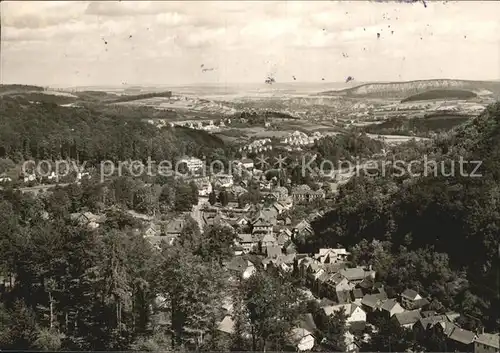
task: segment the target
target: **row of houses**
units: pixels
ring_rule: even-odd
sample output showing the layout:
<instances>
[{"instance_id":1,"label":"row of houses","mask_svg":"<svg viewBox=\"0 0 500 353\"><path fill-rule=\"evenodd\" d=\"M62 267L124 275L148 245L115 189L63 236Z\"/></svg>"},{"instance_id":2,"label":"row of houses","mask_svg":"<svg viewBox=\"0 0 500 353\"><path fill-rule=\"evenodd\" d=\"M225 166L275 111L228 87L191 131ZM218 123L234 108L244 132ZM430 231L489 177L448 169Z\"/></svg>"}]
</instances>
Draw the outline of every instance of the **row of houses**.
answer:
<instances>
[{"instance_id":1,"label":"row of houses","mask_svg":"<svg viewBox=\"0 0 500 353\"><path fill-rule=\"evenodd\" d=\"M318 140L322 137L321 133L317 132L315 132L310 136L303 132L297 131L293 131L295 132L291 133L284 138L280 140L280 143L287 146L300 146L314 144L314 142Z\"/></svg>"},{"instance_id":2,"label":"row of houses","mask_svg":"<svg viewBox=\"0 0 500 353\"><path fill-rule=\"evenodd\" d=\"M401 327L413 331L415 338L438 334L442 336L448 350L464 352L498 352L498 334L483 333L477 334L459 327L456 322L460 315L453 312L438 314L433 311L425 310L430 303L428 299L411 289L406 289L396 298L388 298L382 284L375 282L375 272L370 267L366 268L362 267L350 268L346 267L346 260L349 254L345 249L320 249L317 253L311 256L295 254L294 269L305 279L305 283L317 297L326 315L331 315L339 310L344 310L347 316L346 324L349 328L356 327L359 332L370 319L382 314ZM356 348L349 335L345 340L350 342L352 350Z\"/></svg>"}]
</instances>

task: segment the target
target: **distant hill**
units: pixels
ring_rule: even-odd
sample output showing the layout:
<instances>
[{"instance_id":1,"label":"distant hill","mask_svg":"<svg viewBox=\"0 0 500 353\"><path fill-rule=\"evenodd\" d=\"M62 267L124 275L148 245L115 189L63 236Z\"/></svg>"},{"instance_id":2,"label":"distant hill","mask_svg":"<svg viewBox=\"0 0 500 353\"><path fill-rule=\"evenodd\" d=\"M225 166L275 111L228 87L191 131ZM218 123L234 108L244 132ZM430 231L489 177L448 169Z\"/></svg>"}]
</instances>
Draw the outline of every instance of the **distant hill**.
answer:
<instances>
[{"instance_id":1,"label":"distant hill","mask_svg":"<svg viewBox=\"0 0 500 353\"><path fill-rule=\"evenodd\" d=\"M160 92L148 93L132 95L124 95L119 97L119 98L108 101L107 103L116 103L129 102L137 100L147 99L159 97L164 98L169 98L173 95L171 91L163 91L165 92Z\"/></svg>"},{"instance_id":2,"label":"distant hill","mask_svg":"<svg viewBox=\"0 0 500 353\"><path fill-rule=\"evenodd\" d=\"M10 97L14 98L18 97L33 102L48 103L52 103L60 105L71 104L99 103L114 102L119 99L126 100L130 100L141 99L141 95L134 95L120 96L115 94L102 91L78 91L78 92L66 90L55 90L38 86L12 84L14 85L0 85L0 96L5 97Z\"/></svg>"},{"instance_id":3,"label":"distant hill","mask_svg":"<svg viewBox=\"0 0 500 353\"><path fill-rule=\"evenodd\" d=\"M423 80L400 82L374 83L364 84L351 88L339 90L327 91L320 93L319 95L341 96L365 98L390 98L403 99L409 96L420 94L430 90L457 90L455 89L469 90L476 93L486 94L488 90L495 98L500 98L500 82L490 81L472 81L462 80L440 79L434 79L432 80Z\"/></svg>"},{"instance_id":4,"label":"distant hill","mask_svg":"<svg viewBox=\"0 0 500 353\"><path fill-rule=\"evenodd\" d=\"M39 92L44 90L44 88L39 86L28 85L14 84L0 84L0 95L8 94L13 93L20 92L37 91Z\"/></svg>"},{"instance_id":5,"label":"distant hill","mask_svg":"<svg viewBox=\"0 0 500 353\"><path fill-rule=\"evenodd\" d=\"M119 109L103 112L90 105L84 108L75 109L66 107L50 102L35 104L19 96L0 96L0 158L9 158L18 160L22 157L26 159L36 158L41 159L77 158L97 164L104 160L121 161L119 160L138 159L144 160L148 156L158 161L184 155L209 156L215 151L227 151L228 148L221 139L204 131L167 127L159 129L141 119L140 111L125 117Z\"/></svg>"},{"instance_id":6,"label":"distant hill","mask_svg":"<svg viewBox=\"0 0 500 353\"><path fill-rule=\"evenodd\" d=\"M471 120L473 118L466 115L438 114L426 116L425 118L412 118L408 119L404 118L392 118L378 124L372 124L360 129L366 133L388 135L406 135L411 134L422 137L427 137L432 133L448 131L459 125Z\"/></svg>"},{"instance_id":7,"label":"distant hill","mask_svg":"<svg viewBox=\"0 0 500 353\"><path fill-rule=\"evenodd\" d=\"M401 103L415 101L419 101L439 99L468 99L475 98L479 95L473 92L468 90L446 89L441 89L439 90L432 90L421 93L413 95L402 100L401 99Z\"/></svg>"}]
</instances>

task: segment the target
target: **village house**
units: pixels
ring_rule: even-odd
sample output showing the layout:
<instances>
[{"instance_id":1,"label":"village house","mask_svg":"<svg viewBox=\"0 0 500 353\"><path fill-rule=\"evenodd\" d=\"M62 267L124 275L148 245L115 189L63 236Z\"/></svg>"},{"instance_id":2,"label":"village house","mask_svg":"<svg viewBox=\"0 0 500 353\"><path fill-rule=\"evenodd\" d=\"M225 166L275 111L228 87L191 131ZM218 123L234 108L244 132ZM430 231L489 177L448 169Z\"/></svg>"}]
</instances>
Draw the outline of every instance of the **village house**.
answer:
<instances>
[{"instance_id":1,"label":"village house","mask_svg":"<svg viewBox=\"0 0 500 353\"><path fill-rule=\"evenodd\" d=\"M403 307L409 310L416 309L416 304L418 303L417 301L424 299L415 291L411 289L406 289L401 295L401 300Z\"/></svg>"},{"instance_id":2,"label":"village house","mask_svg":"<svg viewBox=\"0 0 500 353\"><path fill-rule=\"evenodd\" d=\"M12 180L12 179L4 174L0 175L0 183L4 183L11 182Z\"/></svg>"},{"instance_id":3,"label":"village house","mask_svg":"<svg viewBox=\"0 0 500 353\"><path fill-rule=\"evenodd\" d=\"M243 279L248 279L254 274L256 270L254 264L248 260L241 256L236 256L227 264L227 268L232 275L241 277Z\"/></svg>"},{"instance_id":4,"label":"village house","mask_svg":"<svg viewBox=\"0 0 500 353\"><path fill-rule=\"evenodd\" d=\"M286 210L285 206L281 203L279 202L275 202L272 206L276 211L278 215L280 215L286 211Z\"/></svg>"},{"instance_id":5,"label":"village house","mask_svg":"<svg viewBox=\"0 0 500 353\"><path fill-rule=\"evenodd\" d=\"M289 255L281 254L277 256L272 258L268 257L261 261L263 265L266 270L271 266L275 268L284 272L292 272L294 268L294 264L295 256L294 254Z\"/></svg>"},{"instance_id":6,"label":"village house","mask_svg":"<svg viewBox=\"0 0 500 353\"><path fill-rule=\"evenodd\" d=\"M161 227L158 225L154 223L150 223L146 228L143 233L143 236L146 238L157 236L160 236L162 232Z\"/></svg>"},{"instance_id":7,"label":"village house","mask_svg":"<svg viewBox=\"0 0 500 353\"><path fill-rule=\"evenodd\" d=\"M293 344L297 351L310 351L314 347L315 343L315 339L312 332L306 329L302 328L293 328L289 336L290 343Z\"/></svg>"},{"instance_id":8,"label":"village house","mask_svg":"<svg viewBox=\"0 0 500 353\"><path fill-rule=\"evenodd\" d=\"M370 265L368 268L361 267L357 266L359 267L351 268L347 268L340 270L340 274L349 280L349 282L355 284L355 285L362 282L365 278L369 278L374 279L375 277L375 271L372 270Z\"/></svg>"},{"instance_id":9,"label":"village house","mask_svg":"<svg viewBox=\"0 0 500 353\"><path fill-rule=\"evenodd\" d=\"M99 216L94 214L90 212L78 212L76 213L72 213L70 216L71 219L75 221L81 226L86 227L91 230L96 229L101 225L99 224L105 222L105 216Z\"/></svg>"},{"instance_id":10,"label":"village house","mask_svg":"<svg viewBox=\"0 0 500 353\"><path fill-rule=\"evenodd\" d=\"M352 302L356 303L356 304L360 305L364 295L362 290L359 288L354 288L351 293L351 298Z\"/></svg>"},{"instance_id":11,"label":"village house","mask_svg":"<svg viewBox=\"0 0 500 353\"><path fill-rule=\"evenodd\" d=\"M296 245L292 242L290 242L285 248L285 252L287 255L290 254L297 254L297 249Z\"/></svg>"},{"instance_id":12,"label":"village house","mask_svg":"<svg viewBox=\"0 0 500 353\"><path fill-rule=\"evenodd\" d=\"M205 162L198 158L185 156L186 157L181 158L179 162L179 164L186 164L188 171L193 172L204 168L205 164Z\"/></svg>"},{"instance_id":13,"label":"village house","mask_svg":"<svg viewBox=\"0 0 500 353\"><path fill-rule=\"evenodd\" d=\"M264 249L264 253L266 254L267 258L276 258L282 254L282 250L280 246L277 245L277 243L275 243L271 245L267 245Z\"/></svg>"},{"instance_id":14,"label":"village house","mask_svg":"<svg viewBox=\"0 0 500 353\"><path fill-rule=\"evenodd\" d=\"M290 236L289 236L284 232L280 231L278 234L277 241L278 246L282 247L290 240Z\"/></svg>"},{"instance_id":15,"label":"village house","mask_svg":"<svg viewBox=\"0 0 500 353\"><path fill-rule=\"evenodd\" d=\"M294 202L298 204L309 203L315 200L325 199L325 194L324 190L320 189L316 191L310 189L310 187L306 185L301 185L301 186L294 188L291 193Z\"/></svg>"},{"instance_id":16,"label":"village house","mask_svg":"<svg viewBox=\"0 0 500 353\"><path fill-rule=\"evenodd\" d=\"M388 299L386 294L387 293L383 292L382 293L372 294L366 294L361 301L362 307L366 312L371 313L378 311L382 305L384 301Z\"/></svg>"},{"instance_id":17,"label":"village house","mask_svg":"<svg viewBox=\"0 0 500 353\"><path fill-rule=\"evenodd\" d=\"M278 201L282 201L286 199L287 199L288 195L288 189L285 187L283 186L279 186L272 190L278 194Z\"/></svg>"},{"instance_id":18,"label":"village house","mask_svg":"<svg viewBox=\"0 0 500 353\"><path fill-rule=\"evenodd\" d=\"M153 219L153 217L145 214L139 213L135 211L131 210L128 210L127 213L132 217L144 223L147 222L151 222Z\"/></svg>"},{"instance_id":19,"label":"village house","mask_svg":"<svg viewBox=\"0 0 500 353\"><path fill-rule=\"evenodd\" d=\"M226 174L218 174L213 176L213 181L216 187L219 188L229 188L233 186L234 184L234 180L232 175Z\"/></svg>"},{"instance_id":20,"label":"village house","mask_svg":"<svg viewBox=\"0 0 500 353\"><path fill-rule=\"evenodd\" d=\"M232 220L231 225L235 228L242 229L246 228L249 224L250 223L249 219L245 216L239 216L241 217L237 217L233 222Z\"/></svg>"},{"instance_id":21,"label":"village house","mask_svg":"<svg viewBox=\"0 0 500 353\"><path fill-rule=\"evenodd\" d=\"M350 292L353 287L346 278L336 271L335 273L329 272L325 272L317 278L317 292L319 296L323 295L334 300L336 300L340 303L346 303L350 302Z\"/></svg>"},{"instance_id":22,"label":"village house","mask_svg":"<svg viewBox=\"0 0 500 353\"><path fill-rule=\"evenodd\" d=\"M316 259L322 263L333 263L342 262L346 261L349 254L346 250L347 249L319 249L318 253L314 255Z\"/></svg>"},{"instance_id":23,"label":"village house","mask_svg":"<svg viewBox=\"0 0 500 353\"><path fill-rule=\"evenodd\" d=\"M263 234L268 234L272 235L273 233L273 224L269 221L265 219L261 218L260 218L252 224L252 233L254 234L258 233ZM276 239L274 239L275 243ZM268 245L264 245L262 246L266 246Z\"/></svg>"},{"instance_id":24,"label":"village house","mask_svg":"<svg viewBox=\"0 0 500 353\"><path fill-rule=\"evenodd\" d=\"M314 235L314 231L310 223L306 220L300 220L296 225L292 227L294 235L299 235L304 236L306 237Z\"/></svg>"},{"instance_id":25,"label":"village house","mask_svg":"<svg viewBox=\"0 0 500 353\"><path fill-rule=\"evenodd\" d=\"M164 234L167 236L176 238L180 236L181 233L185 223L185 220L181 218L177 218L167 223L164 229Z\"/></svg>"},{"instance_id":26,"label":"village house","mask_svg":"<svg viewBox=\"0 0 500 353\"><path fill-rule=\"evenodd\" d=\"M234 333L234 322L231 316L230 315L226 315L223 319L218 325L217 329L222 332L226 334L231 335Z\"/></svg>"},{"instance_id":27,"label":"village house","mask_svg":"<svg viewBox=\"0 0 500 353\"><path fill-rule=\"evenodd\" d=\"M247 254L258 249L258 246L259 242L257 238L251 234L245 233L239 233L241 234L237 234L237 238L235 240L235 244L242 247L243 249L243 253Z\"/></svg>"},{"instance_id":28,"label":"village house","mask_svg":"<svg viewBox=\"0 0 500 353\"><path fill-rule=\"evenodd\" d=\"M265 248L266 249L269 247L275 246L277 245L277 241L273 234L271 233L265 233L260 235L263 237L260 240L260 246L261 252L265 252Z\"/></svg>"},{"instance_id":29,"label":"village house","mask_svg":"<svg viewBox=\"0 0 500 353\"><path fill-rule=\"evenodd\" d=\"M474 343L477 337L475 333L455 326L450 333L447 338L447 348L452 351L459 352L474 352Z\"/></svg>"},{"instance_id":30,"label":"village house","mask_svg":"<svg viewBox=\"0 0 500 353\"><path fill-rule=\"evenodd\" d=\"M399 313L403 313L405 310L396 300L392 299L388 299L384 301L380 307L380 309L384 315L385 315L390 318L394 315Z\"/></svg>"},{"instance_id":31,"label":"village house","mask_svg":"<svg viewBox=\"0 0 500 353\"><path fill-rule=\"evenodd\" d=\"M474 353L499 353L499 343L500 337L498 333L494 334L490 333L486 333L482 332L484 333L479 334L476 339L474 343Z\"/></svg>"},{"instance_id":32,"label":"village house","mask_svg":"<svg viewBox=\"0 0 500 353\"><path fill-rule=\"evenodd\" d=\"M205 182L196 183L198 189L198 193L200 197L208 197L211 192L212 194L213 190L212 185L210 181L203 181Z\"/></svg>"},{"instance_id":33,"label":"village house","mask_svg":"<svg viewBox=\"0 0 500 353\"><path fill-rule=\"evenodd\" d=\"M91 178L90 173L86 172L77 172L76 177L76 181L79 181L84 178L89 179Z\"/></svg>"},{"instance_id":34,"label":"village house","mask_svg":"<svg viewBox=\"0 0 500 353\"><path fill-rule=\"evenodd\" d=\"M314 347L315 343L315 338L313 334L317 329L317 327L314 321L312 314L308 313L301 316L298 323L296 328L292 330L290 337L290 341L295 347L299 351L309 351Z\"/></svg>"},{"instance_id":35,"label":"village house","mask_svg":"<svg viewBox=\"0 0 500 353\"><path fill-rule=\"evenodd\" d=\"M243 158L241 161L241 166L246 169L249 170L253 169L254 167L254 161L251 159L247 158Z\"/></svg>"},{"instance_id":36,"label":"village house","mask_svg":"<svg viewBox=\"0 0 500 353\"><path fill-rule=\"evenodd\" d=\"M347 304L342 304L323 307L323 309L326 315L329 316L338 311L344 310L346 315L346 326L350 326L352 323L361 322L366 322L366 312L359 306L353 303L349 303Z\"/></svg>"},{"instance_id":37,"label":"village house","mask_svg":"<svg viewBox=\"0 0 500 353\"><path fill-rule=\"evenodd\" d=\"M171 246L173 245L176 239L176 237L167 236L163 235L153 235L155 236L150 236L146 238L148 242L152 245L155 250L161 251L162 247L162 245Z\"/></svg>"},{"instance_id":38,"label":"village house","mask_svg":"<svg viewBox=\"0 0 500 353\"><path fill-rule=\"evenodd\" d=\"M422 317L419 321L414 324L412 330L414 333L415 337L419 337L424 338L430 336L431 334L435 334L439 336L446 337L451 333L455 326L445 315L438 315L431 313L428 314L424 312L425 313L421 313Z\"/></svg>"},{"instance_id":39,"label":"village house","mask_svg":"<svg viewBox=\"0 0 500 353\"><path fill-rule=\"evenodd\" d=\"M411 311L407 311L399 313L395 313L392 317L392 320L397 323L400 327L402 327L406 329L412 329L415 323L417 323L422 317L419 310L413 310Z\"/></svg>"}]
</instances>

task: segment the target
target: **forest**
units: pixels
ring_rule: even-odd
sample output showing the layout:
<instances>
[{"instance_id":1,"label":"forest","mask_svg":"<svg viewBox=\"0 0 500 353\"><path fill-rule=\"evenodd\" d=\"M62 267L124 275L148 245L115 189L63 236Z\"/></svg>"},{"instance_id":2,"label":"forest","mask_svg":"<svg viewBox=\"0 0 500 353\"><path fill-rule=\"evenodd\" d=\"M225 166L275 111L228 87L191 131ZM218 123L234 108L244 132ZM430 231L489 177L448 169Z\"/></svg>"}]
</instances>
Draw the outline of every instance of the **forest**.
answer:
<instances>
[{"instance_id":1,"label":"forest","mask_svg":"<svg viewBox=\"0 0 500 353\"><path fill-rule=\"evenodd\" d=\"M195 131L179 127L174 128L166 127L159 129L136 117L123 117L119 110L109 110L105 112L93 107L72 108L59 106L51 103L31 103L24 98L1 97L0 102L0 158L8 158L16 162L29 159L44 160L71 159L85 161L90 165L99 163L104 160L123 161L131 159L145 161L149 156L154 160L172 160L185 154L199 157L208 156L215 150L232 152L219 138L202 131Z\"/></svg>"},{"instance_id":2,"label":"forest","mask_svg":"<svg viewBox=\"0 0 500 353\"><path fill-rule=\"evenodd\" d=\"M105 221L98 229L89 230L68 217L75 210L90 209L94 201L101 199L94 186L62 188L45 197L34 197L13 191L0 191L0 274L3 284L0 289L0 348L11 350L63 350L210 351L290 349L287 334L309 308L295 283L295 278L260 269L251 279L245 282L237 279L229 280L229 275L222 265L233 257L232 245L237 233L223 226L208 226L202 233L193 219L188 218L181 232L180 241L173 246L164 246L157 252L140 233L142 228L139 221L125 212L130 202L134 202L124 179L111 186L117 198L109 201L114 205L104 210ZM345 322L345 317L324 318L324 325L318 327L328 339L324 344L333 349L337 349ZM226 335L217 330L217 325L225 316L224 304L229 300L234 308L234 334Z\"/></svg>"},{"instance_id":3,"label":"forest","mask_svg":"<svg viewBox=\"0 0 500 353\"><path fill-rule=\"evenodd\" d=\"M257 274L248 281L231 281L223 264L231 260L234 231L220 226L207 227L201 232L196 222L188 217L176 245L155 250L142 235L146 226L130 215L130 210L150 215L159 213L167 220L189 210L199 200L196 185L165 177L145 181L124 176L104 183L84 181L36 197L11 189L0 190L0 255L0 349L27 350L246 351L291 349L285 334L307 313L312 313L317 323L318 350L344 351L345 317L341 314L325 318L315 302L308 302L298 289L299 280L295 277L263 270L256 258ZM409 287L433 298L432 307L438 311L454 310L463 313L460 324L465 328L495 331L500 323L498 260L500 224L500 107L498 103L491 106L479 117L423 143L413 141L395 148L386 155L389 160L419 161L424 156L443 164L448 173L416 177L396 175L391 168L375 177L360 174L341 187L333 206L323 217L312 223L316 235L299 244L299 252L310 253L321 247L345 246L353 253L352 265L372 265L391 296ZM29 158L50 159L68 158L88 161L140 159L173 159L185 154L227 161L236 152L213 135L184 128L156 128L133 117L123 117L111 109L103 112L94 107L68 108L49 103L33 104L22 98L2 97L0 101L0 168ZM382 151L385 145L359 132L321 139L307 152L318 156L316 164L325 159L333 161L369 157ZM414 346L406 332L381 321L370 345L362 348L366 351L385 351L389 340L393 350L403 351ZM71 213L87 211L105 215L105 220L96 230L90 230L73 221ZM449 172L461 159L481 162L479 179ZM234 333L226 336L216 329L225 314L224 304L229 298L234 308ZM292 165L290 171L276 175L281 180L292 179L295 184L315 184L312 175L300 176ZM256 191L244 196L251 202L261 197ZM464 169L470 174L475 165L468 164ZM429 342L418 343L430 348Z\"/></svg>"},{"instance_id":4,"label":"forest","mask_svg":"<svg viewBox=\"0 0 500 353\"><path fill-rule=\"evenodd\" d=\"M304 251L340 244L351 248L356 263L372 263L381 281L385 282L396 294L408 287L433 297L444 308L464 313L462 325L471 329L481 327L494 331L499 325L499 253L500 223L499 194L500 160L500 104L490 105L481 116L427 144L409 143L396 149L390 159L407 161L420 160L424 154L430 160L439 162L431 175L412 178L408 175L395 177L390 169L376 178L363 175L357 176L341 188L335 207L313 224L316 234L304 247ZM467 161L481 161L480 171L481 177L470 177L474 164L465 164L465 173L458 173L460 159ZM420 172L425 167L420 163Z\"/></svg>"},{"instance_id":5,"label":"forest","mask_svg":"<svg viewBox=\"0 0 500 353\"><path fill-rule=\"evenodd\" d=\"M388 135L411 135L423 137L429 137L438 133L449 131L471 119L471 117L459 115L439 114L441 115L432 115L421 118L413 118L401 117L391 118L381 123L368 125L362 129L365 133Z\"/></svg>"}]
</instances>

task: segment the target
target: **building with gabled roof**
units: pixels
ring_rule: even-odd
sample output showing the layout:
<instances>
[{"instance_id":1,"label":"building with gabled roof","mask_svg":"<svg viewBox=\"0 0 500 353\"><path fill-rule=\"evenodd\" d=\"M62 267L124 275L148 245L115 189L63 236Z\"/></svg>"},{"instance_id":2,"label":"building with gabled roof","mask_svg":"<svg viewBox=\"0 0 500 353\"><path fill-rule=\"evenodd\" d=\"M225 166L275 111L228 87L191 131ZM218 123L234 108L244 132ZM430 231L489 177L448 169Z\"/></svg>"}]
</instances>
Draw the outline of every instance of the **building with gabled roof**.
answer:
<instances>
[{"instance_id":1,"label":"building with gabled roof","mask_svg":"<svg viewBox=\"0 0 500 353\"><path fill-rule=\"evenodd\" d=\"M422 317L419 310L414 310L410 311L406 311L401 313L396 313L392 316L392 320L396 322L399 326L404 328L411 329L415 323L417 323Z\"/></svg>"},{"instance_id":2,"label":"building with gabled roof","mask_svg":"<svg viewBox=\"0 0 500 353\"><path fill-rule=\"evenodd\" d=\"M266 246L265 251L266 254L268 258L276 258L282 255L282 251L281 247L275 244L276 245L270 245Z\"/></svg>"},{"instance_id":3,"label":"building with gabled roof","mask_svg":"<svg viewBox=\"0 0 500 353\"><path fill-rule=\"evenodd\" d=\"M484 333L479 334L476 339L474 343L474 353L494 353L492 352L498 353L500 345L499 344L500 338L499 333L491 334L493 333L486 333L482 332Z\"/></svg>"},{"instance_id":4,"label":"building with gabled roof","mask_svg":"<svg viewBox=\"0 0 500 353\"><path fill-rule=\"evenodd\" d=\"M402 304L406 309L410 310L414 309L415 304L417 300L419 300L424 299L420 295L419 293L412 289L407 289L401 293L401 300Z\"/></svg>"},{"instance_id":5,"label":"building with gabled roof","mask_svg":"<svg viewBox=\"0 0 500 353\"><path fill-rule=\"evenodd\" d=\"M448 349L460 352L472 352L474 348L474 342L477 337L475 333L455 326L452 330L448 337Z\"/></svg>"},{"instance_id":6,"label":"building with gabled roof","mask_svg":"<svg viewBox=\"0 0 500 353\"><path fill-rule=\"evenodd\" d=\"M354 322L366 322L366 313L361 307L356 304L352 303L348 303L346 304L341 304L323 307L324 311L327 316L333 315L336 311L344 310L346 315L346 325L349 326Z\"/></svg>"},{"instance_id":7,"label":"building with gabled roof","mask_svg":"<svg viewBox=\"0 0 500 353\"><path fill-rule=\"evenodd\" d=\"M182 218L177 218L167 223L164 229L164 231L165 235L170 236L180 236L180 235L185 224L185 220Z\"/></svg>"},{"instance_id":8,"label":"building with gabled roof","mask_svg":"<svg viewBox=\"0 0 500 353\"><path fill-rule=\"evenodd\" d=\"M349 282L354 283L352 284L357 284L361 282L366 278L368 277L374 279L375 277L375 271L374 271L370 269L366 269L363 267L357 267L355 268L347 268L340 270L340 274L349 280Z\"/></svg>"},{"instance_id":9,"label":"building with gabled roof","mask_svg":"<svg viewBox=\"0 0 500 353\"><path fill-rule=\"evenodd\" d=\"M235 244L243 248L242 252L246 254L258 249L259 239L254 235L247 233L239 233L238 235L237 233L237 237L235 240Z\"/></svg>"},{"instance_id":10,"label":"building with gabled roof","mask_svg":"<svg viewBox=\"0 0 500 353\"><path fill-rule=\"evenodd\" d=\"M227 269L233 274L237 276L241 276L244 279L248 279L254 274L256 270L254 264L248 260L240 256L236 256L226 265Z\"/></svg>"},{"instance_id":11,"label":"building with gabled roof","mask_svg":"<svg viewBox=\"0 0 500 353\"><path fill-rule=\"evenodd\" d=\"M230 315L226 315L223 320L219 323L217 329L222 332L229 334L233 334L234 332L234 322L231 316Z\"/></svg>"},{"instance_id":12,"label":"building with gabled roof","mask_svg":"<svg viewBox=\"0 0 500 353\"><path fill-rule=\"evenodd\" d=\"M366 294L363 298L361 302L363 309L368 312L374 312L380 310L380 308L385 300L388 300L387 295L384 291L384 293L370 294Z\"/></svg>"},{"instance_id":13,"label":"building with gabled roof","mask_svg":"<svg viewBox=\"0 0 500 353\"><path fill-rule=\"evenodd\" d=\"M386 315L389 317L389 318L398 313L403 313L405 310L396 300L392 299L388 299L384 301L380 307L380 310Z\"/></svg>"},{"instance_id":14,"label":"building with gabled roof","mask_svg":"<svg viewBox=\"0 0 500 353\"><path fill-rule=\"evenodd\" d=\"M314 347L315 343L315 339L312 332L308 331L309 330L302 328L298 327L293 329L289 335L290 344L291 342L295 346L298 351L310 351Z\"/></svg>"}]
</instances>

